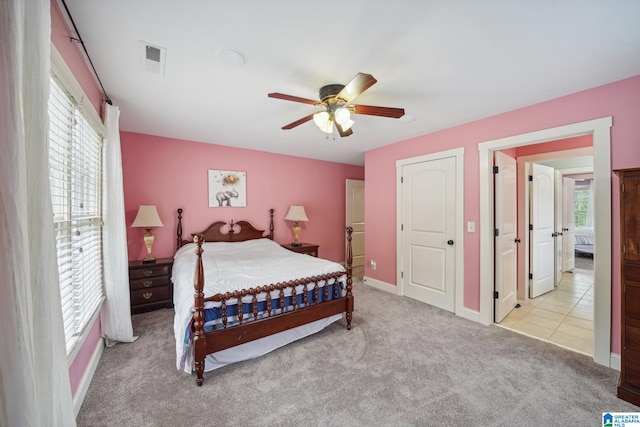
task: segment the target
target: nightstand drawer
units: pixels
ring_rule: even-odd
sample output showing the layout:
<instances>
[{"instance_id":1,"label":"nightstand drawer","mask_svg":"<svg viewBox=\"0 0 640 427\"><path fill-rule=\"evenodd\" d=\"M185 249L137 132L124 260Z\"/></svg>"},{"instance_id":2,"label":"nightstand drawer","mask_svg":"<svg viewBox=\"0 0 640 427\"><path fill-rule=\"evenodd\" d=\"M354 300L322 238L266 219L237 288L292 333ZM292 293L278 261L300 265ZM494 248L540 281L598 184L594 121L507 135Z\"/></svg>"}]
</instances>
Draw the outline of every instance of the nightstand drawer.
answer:
<instances>
[{"instance_id":1,"label":"nightstand drawer","mask_svg":"<svg viewBox=\"0 0 640 427\"><path fill-rule=\"evenodd\" d=\"M171 277L173 258L162 258L156 260L156 263L145 264L140 261L129 261L129 281L131 308L132 314L142 313L164 307L169 308L173 306L172 302L173 296L173 286L171 282Z\"/></svg>"},{"instance_id":2,"label":"nightstand drawer","mask_svg":"<svg viewBox=\"0 0 640 427\"><path fill-rule=\"evenodd\" d=\"M161 301L170 300L171 298L169 286L154 288L147 289L143 289L131 291L131 304L133 305L144 304Z\"/></svg>"},{"instance_id":3,"label":"nightstand drawer","mask_svg":"<svg viewBox=\"0 0 640 427\"><path fill-rule=\"evenodd\" d=\"M155 277L151 277L143 279L133 280L130 281L130 289L132 290L143 289L160 286L169 285L170 281L169 277L165 275L166 276Z\"/></svg>"},{"instance_id":4,"label":"nightstand drawer","mask_svg":"<svg viewBox=\"0 0 640 427\"><path fill-rule=\"evenodd\" d=\"M147 266L146 265L140 268L130 269L130 280L139 279L157 276L169 276L171 267L170 265L153 265L151 264Z\"/></svg>"}]
</instances>

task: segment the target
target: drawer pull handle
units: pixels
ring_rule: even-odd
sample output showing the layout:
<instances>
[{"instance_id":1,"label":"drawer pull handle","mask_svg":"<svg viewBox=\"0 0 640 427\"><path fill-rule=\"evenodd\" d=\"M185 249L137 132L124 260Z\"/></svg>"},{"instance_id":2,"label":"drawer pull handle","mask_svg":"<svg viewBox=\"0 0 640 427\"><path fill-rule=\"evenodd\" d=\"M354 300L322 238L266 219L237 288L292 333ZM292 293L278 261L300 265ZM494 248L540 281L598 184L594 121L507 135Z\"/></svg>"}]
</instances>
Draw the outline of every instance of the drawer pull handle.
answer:
<instances>
[{"instance_id":1,"label":"drawer pull handle","mask_svg":"<svg viewBox=\"0 0 640 427\"><path fill-rule=\"evenodd\" d=\"M153 270L149 269L145 269L147 270L144 270L143 274L145 275L143 276L149 276L153 274Z\"/></svg>"},{"instance_id":2,"label":"drawer pull handle","mask_svg":"<svg viewBox=\"0 0 640 427\"><path fill-rule=\"evenodd\" d=\"M153 295L153 293L151 292L145 292L147 293L143 293L142 295L145 300L149 300Z\"/></svg>"},{"instance_id":3,"label":"drawer pull handle","mask_svg":"<svg viewBox=\"0 0 640 427\"><path fill-rule=\"evenodd\" d=\"M152 285L153 283L153 281L151 280L147 280L143 281L143 283L144 287L148 287Z\"/></svg>"}]
</instances>

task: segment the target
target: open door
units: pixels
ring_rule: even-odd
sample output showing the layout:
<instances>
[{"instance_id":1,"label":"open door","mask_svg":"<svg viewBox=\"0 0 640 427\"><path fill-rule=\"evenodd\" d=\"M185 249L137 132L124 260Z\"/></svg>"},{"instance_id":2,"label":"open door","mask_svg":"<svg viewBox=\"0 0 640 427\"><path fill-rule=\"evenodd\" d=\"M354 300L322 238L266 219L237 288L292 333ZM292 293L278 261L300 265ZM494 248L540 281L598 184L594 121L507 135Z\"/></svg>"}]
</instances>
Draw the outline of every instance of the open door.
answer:
<instances>
[{"instance_id":1,"label":"open door","mask_svg":"<svg viewBox=\"0 0 640 427\"><path fill-rule=\"evenodd\" d=\"M346 225L353 228L352 237L352 254L353 258L352 265L353 268L364 267L364 256L365 220L364 212L365 204L365 182L362 180L346 179Z\"/></svg>"},{"instance_id":2,"label":"open door","mask_svg":"<svg viewBox=\"0 0 640 427\"><path fill-rule=\"evenodd\" d=\"M530 222L530 276L531 280L530 287L530 298L534 298L554 289L555 282L554 253L554 168L534 163L532 167L531 180Z\"/></svg>"},{"instance_id":3,"label":"open door","mask_svg":"<svg viewBox=\"0 0 640 427\"><path fill-rule=\"evenodd\" d=\"M561 172L555 169L555 183L554 187L555 193L555 223L554 227L555 233L554 249L555 257L554 261L555 265L555 279L554 283L557 287L562 279L563 265L563 220L564 222L563 211L564 196L563 189L563 176Z\"/></svg>"},{"instance_id":4,"label":"open door","mask_svg":"<svg viewBox=\"0 0 640 427\"><path fill-rule=\"evenodd\" d=\"M496 152L494 173L495 199L495 292L494 322L501 322L516 305L517 297L517 213L516 160L501 152Z\"/></svg>"},{"instance_id":5,"label":"open door","mask_svg":"<svg viewBox=\"0 0 640 427\"><path fill-rule=\"evenodd\" d=\"M575 179L565 177L563 180L563 226L562 230L563 236L563 271L569 271L575 268Z\"/></svg>"}]
</instances>

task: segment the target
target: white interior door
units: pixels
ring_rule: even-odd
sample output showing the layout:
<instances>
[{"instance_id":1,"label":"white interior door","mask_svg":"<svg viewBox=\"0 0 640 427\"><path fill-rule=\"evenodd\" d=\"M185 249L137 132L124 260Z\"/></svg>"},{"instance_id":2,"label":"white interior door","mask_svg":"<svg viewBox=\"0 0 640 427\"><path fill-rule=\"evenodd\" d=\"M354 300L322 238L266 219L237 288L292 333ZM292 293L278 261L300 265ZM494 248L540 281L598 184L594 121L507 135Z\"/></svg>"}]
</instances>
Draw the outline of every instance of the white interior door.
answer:
<instances>
[{"instance_id":1,"label":"white interior door","mask_svg":"<svg viewBox=\"0 0 640 427\"><path fill-rule=\"evenodd\" d=\"M516 160L501 152L496 152L495 163L497 170L495 177L495 229L497 230L495 240L495 292L495 300L494 319L496 323L502 321L516 305L517 297L517 203L516 172Z\"/></svg>"},{"instance_id":2,"label":"white interior door","mask_svg":"<svg viewBox=\"0 0 640 427\"><path fill-rule=\"evenodd\" d=\"M554 228L555 232L554 247L554 251L555 255L554 259L555 271L555 279L554 283L557 287L562 277L563 265L563 232L562 234L563 224L563 176L561 172L555 169L555 183L554 187L555 193L555 221Z\"/></svg>"},{"instance_id":3,"label":"white interior door","mask_svg":"<svg viewBox=\"0 0 640 427\"><path fill-rule=\"evenodd\" d=\"M364 259L365 219L364 211L365 203L365 182L361 180L346 179L346 225L353 228L352 237L352 252L353 258L352 267L360 267L364 266Z\"/></svg>"},{"instance_id":4,"label":"white interior door","mask_svg":"<svg viewBox=\"0 0 640 427\"><path fill-rule=\"evenodd\" d=\"M530 287L530 297L534 298L554 289L555 270L554 265L554 168L534 163L532 167L530 214L531 229L530 269L531 280Z\"/></svg>"},{"instance_id":5,"label":"white interior door","mask_svg":"<svg viewBox=\"0 0 640 427\"><path fill-rule=\"evenodd\" d=\"M563 180L563 225L562 229L563 237L563 271L569 271L575 268L575 199L575 179L565 177Z\"/></svg>"},{"instance_id":6,"label":"white interior door","mask_svg":"<svg viewBox=\"0 0 640 427\"><path fill-rule=\"evenodd\" d=\"M455 312L455 276L456 204L457 199L456 188L456 157L447 157L402 166L402 222L402 258L401 265L403 294L409 297L452 312Z\"/></svg>"}]
</instances>

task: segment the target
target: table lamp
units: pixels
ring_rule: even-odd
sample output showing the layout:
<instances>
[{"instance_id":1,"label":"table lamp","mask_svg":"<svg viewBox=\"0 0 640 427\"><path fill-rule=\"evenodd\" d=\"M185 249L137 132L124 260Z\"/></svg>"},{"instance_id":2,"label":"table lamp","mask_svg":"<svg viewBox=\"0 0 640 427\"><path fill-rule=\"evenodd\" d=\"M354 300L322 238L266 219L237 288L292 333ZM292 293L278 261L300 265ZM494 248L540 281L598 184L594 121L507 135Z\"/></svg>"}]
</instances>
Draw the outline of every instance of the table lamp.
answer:
<instances>
[{"instance_id":1,"label":"table lamp","mask_svg":"<svg viewBox=\"0 0 640 427\"><path fill-rule=\"evenodd\" d=\"M299 221L308 221L305 211L303 206L297 205L292 205L289 210L285 218L287 220L294 221L294 224L292 228L294 236L294 242L290 245L298 247L303 245L298 240L299 238L300 230Z\"/></svg>"},{"instance_id":2,"label":"table lamp","mask_svg":"<svg viewBox=\"0 0 640 427\"><path fill-rule=\"evenodd\" d=\"M155 263L156 259L152 255L151 251L154 240L154 236L151 232L151 228L164 226L160 219L155 205L140 205L136 217L131 227L142 227L146 229L143 239L146 247L147 253L146 257L142 261L142 263Z\"/></svg>"}]
</instances>

